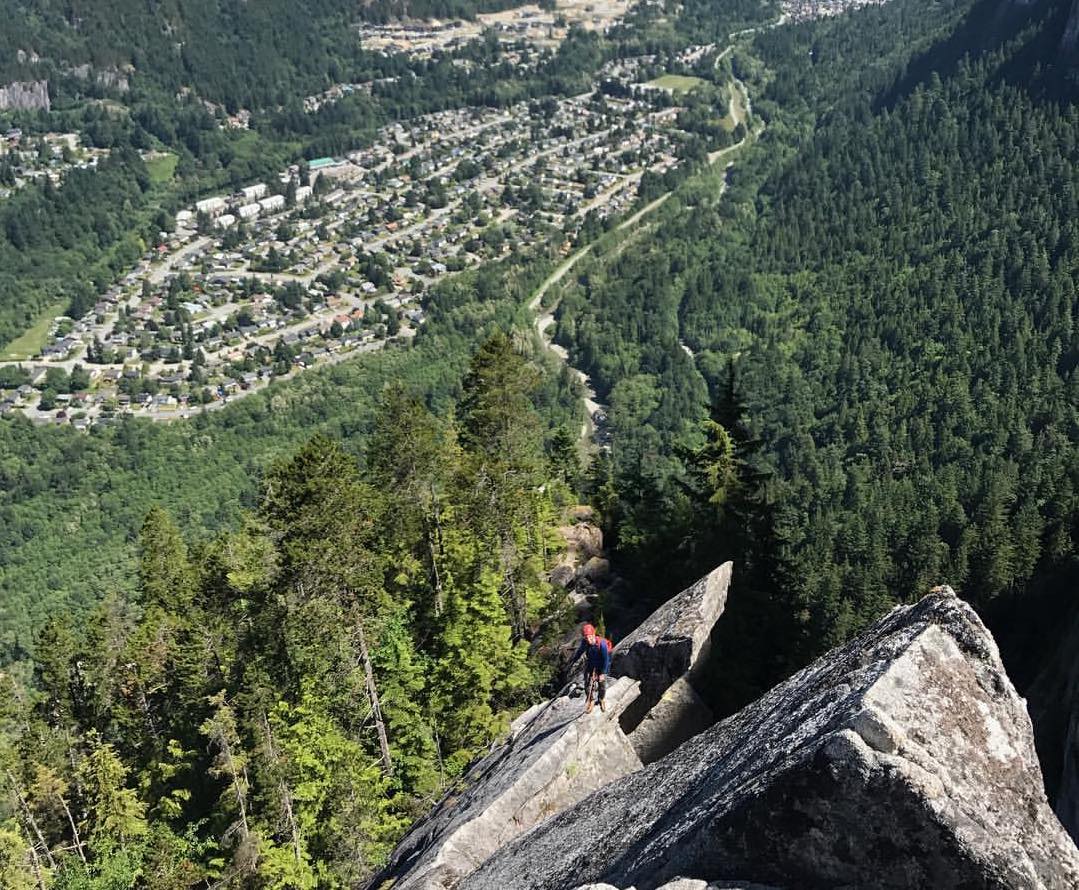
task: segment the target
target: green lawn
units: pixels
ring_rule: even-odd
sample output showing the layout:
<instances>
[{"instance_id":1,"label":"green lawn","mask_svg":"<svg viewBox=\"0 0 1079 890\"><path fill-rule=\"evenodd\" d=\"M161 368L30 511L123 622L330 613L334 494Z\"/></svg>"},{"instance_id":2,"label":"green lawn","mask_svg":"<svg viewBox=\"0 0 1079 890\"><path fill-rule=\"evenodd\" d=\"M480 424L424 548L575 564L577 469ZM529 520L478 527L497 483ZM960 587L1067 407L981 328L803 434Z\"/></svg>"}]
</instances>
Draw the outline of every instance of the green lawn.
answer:
<instances>
[{"instance_id":1,"label":"green lawn","mask_svg":"<svg viewBox=\"0 0 1079 890\"><path fill-rule=\"evenodd\" d=\"M169 182L172 178L178 162L178 156L170 153L166 153L162 155L146 161L146 166L152 182L157 185Z\"/></svg>"},{"instance_id":2,"label":"green lawn","mask_svg":"<svg viewBox=\"0 0 1079 890\"><path fill-rule=\"evenodd\" d=\"M698 77L667 74L648 82L648 85L671 91L673 93L685 93L694 89L706 81Z\"/></svg>"},{"instance_id":3,"label":"green lawn","mask_svg":"<svg viewBox=\"0 0 1079 890\"><path fill-rule=\"evenodd\" d=\"M64 312L66 308L66 303L59 303L46 310L30 328L17 338L5 346L0 353L0 360L27 360L40 353L46 342L53 319Z\"/></svg>"}]
</instances>

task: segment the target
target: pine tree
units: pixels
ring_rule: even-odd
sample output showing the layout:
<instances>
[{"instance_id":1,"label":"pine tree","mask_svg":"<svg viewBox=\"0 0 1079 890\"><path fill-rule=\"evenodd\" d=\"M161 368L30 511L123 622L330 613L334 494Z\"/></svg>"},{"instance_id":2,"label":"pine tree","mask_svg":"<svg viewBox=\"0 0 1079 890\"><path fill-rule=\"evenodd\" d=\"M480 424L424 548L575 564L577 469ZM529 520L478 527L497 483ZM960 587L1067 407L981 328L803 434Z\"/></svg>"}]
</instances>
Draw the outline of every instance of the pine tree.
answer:
<instances>
[{"instance_id":1,"label":"pine tree","mask_svg":"<svg viewBox=\"0 0 1079 890\"><path fill-rule=\"evenodd\" d=\"M178 529L166 512L157 506L148 512L139 534L138 582L143 604L148 607L155 606L175 614L183 613L190 605L193 592L193 579L186 546Z\"/></svg>"},{"instance_id":2,"label":"pine tree","mask_svg":"<svg viewBox=\"0 0 1079 890\"><path fill-rule=\"evenodd\" d=\"M436 746L429 712L425 714L424 703L428 697L429 673L432 665L431 659L418 651L407 623L409 617L402 607L385 613L380 620L378 632L379 645L372 653L373 668L380 679L381 705L394 762L394 778L398 787L414 795L428 795L439 783Z\"/></svg>"},{"instance_id":3,"label":"pine tree","mask_svg":"<svg viewBox=\"0 0 1079 890\"><path fill-rule=\"evenodd\" d=\"M541 490L543 458L538 416L529 399L538 381L535 371L514 349L508 336L498 332L482 345L473 358L465 379L461 408L461 441L464 452L458 479L461 500L467 502L467 518L473 530L499 558L502 577L501 592L516 641L527 636L531 618L546 605L546 591L534 556L545 552L545 525L551 514L549 496Z\"/></svg>"},{"instance_id":4,"label":"pine tree","mask_svg":"<svg viewBox=\"0 0 1079 890\"><path fill-rule=\"evenodd\" d=\"M464 448L493 461L505 461L522 474L538 472L541 451L541 441L538 419L530 398L539 382L538 374L514 349L511 339L499 331L488 339L474 355L463 383L463 393L459 408L461 420L461 441Z\"/></svg>"},{"instance_id":5,"label":"pine tree","mask_svg":"<svg viewBox=\"0 0 1079 890\"><path fill-rule=\"evenodd\" d=\"M78 672L75 663L78 643L67 615L50 619L39 634L35 643L35 682L43 696L38 705L38 712L53 727L68 728L75 719L79 708L77 685Z\"/></svg>"},{"instance_id":6,"label":"pine tree","mask_svg":"<svg viewBox=\"0 0 1079 890\"><path fill-rule=\"evenodd\" d=\"M446 545L450 568L447 579L447 607L440 631L433 682L433 699L443 763L448 774L454 775L469 762L477 749L486 743L504 727L504 715L500 713L499 700L526 687L530 679L525 659L528 646L523 640L515 644L501 595L503 585L502 568L497 554L492 554L485 543L450 519L446 529Z\"/></svg>"},{"instance_id":7,"label":"pine tree","mask_svg":"<svg viewBox=\"0 0 1079 890\"><path fill-rule=\"evenodd\" d=\"M83 792L86 816L80 828L88 848L99 858L124 849L126 845L147 832L146 807L138 798L135 790L125 787L128 772L112 745L90 735L91 750L79 765L77 776Z\"/></svg>"},{"instance_id":8,"label":"pine tree","mask_svg":"<svg viewBox=\"0 0 1079 890\"><path fill-rule=\"evenodd\" d=\"M227 814L230 821L222 836L222 841L230 843L234 847L233 865L240 874L251 873L257 861L257 839L253 835L249 812L250 781L247 767L248 757L239 734L235 712L222 691L209 699L213 714L199 727L215 757L208 771L213 777L224 783L219 799L221 811Z\"/></svg>"},{"instance_id":9,"label":"pine tree","mask_svg":"<svg viewBox=\"0 0 1079 890\"><path fill-rule=\"evenodd\" d=\"M577 490L581 483L581 464L578 441L572 432L565 426L559 426L555 431L550 440L547 447L548 460L553 478L562 480L572 490Z\"/></svg>"},{"instance_id":10,"label":"pine tree","mask_svg":"<svg viewBox=\"0 0 1079 890\"><path fill-rule=\"evenodd\" d=\"M353 885L368 877L375 866L381 863L403 825L402 820L394 814L388 794L388 782L382 775L377 762L372 760L359 744L343 735L327 710L328 701L309 688L294 707L280 702L271 713L269 719L280 755L284 777L293 793L296 826L302 840L301 855L295 866L301 869L307 857L324 862L332 859L341 873L336 876L341 885Z\"/></svg>"},{"instance_id":11,"label":"pine tree","mask_svg":"<svg viewBox=\"0 0 1079 890\"><path fill-rule=\"evenodd\" d=\"M69 840L84 868L87 864L87 855L71 806L71 790L69 782L59 772L44 764L37 764L27 797L29 802L38 813L49 817L53 823L52 836L64 836L70 832Z\"/></svg>"},{"instance_id":12,"label":"pine tree","mask_svg":"<svg viewBox=\"0 0 1079 890\"><path fill-rule=\"evenodd\" d=\"M727 559L735 559L744 573L752 573L753 557L764 530L760 527L764 488L769 476L753 467L753 455L760 449L760 442L751 435L745 420L745 406L738 392L735 366L732 359L728 364L726 376L710 406L709 417L699 425L705 442L696 448L676 447L685 467L685 479L680 483L689 500L691 515L686 546L694 574L703 574Z\"/></svg>"},{"instance_id":13,"label":"pine tree","mask_svg":"<svg viewBox=\"0 0 1079 890\"><path fill-rule=\"evenodd\" d=\"M392 753L381 706L379 685L370 654L379 617L390 605L383 582L387 558L376 550L381 501L372 487L360 481L357 465L333 440L316 436L289 462L278 466L268 475L263 511L277 537L292 606L286 624L294 629L295 652L308 658L302 672L309 677L314 670L326 675L332 664L309 645L312 619L327 627L327 633L340 638L333 625L346 630L335 651L339 666L348 673L359 671L377 735L384 774L393 773Z\"/></svg>"},{"instance_id":14,"label":"pine tree","mask_svg":"<svg viewBox=\"0 0 1079 890\"><path fill-rule=\"evenodd\" d=\"M397 580L404 583L412 563L423 566L425 585L413 585L409 588L416 594L422 589L430 590L433 596L419 598L420 620L426 630L438 618L444 607L441 529L440 520L450 468L456 459L455 444L440 424L415 397L409 396L401 386L391 386L385 391L366 452L367 463L377 487L395 498L395 508L387 512L383 541L401 554L395 559Z\"/></svg>"}]
</instances>

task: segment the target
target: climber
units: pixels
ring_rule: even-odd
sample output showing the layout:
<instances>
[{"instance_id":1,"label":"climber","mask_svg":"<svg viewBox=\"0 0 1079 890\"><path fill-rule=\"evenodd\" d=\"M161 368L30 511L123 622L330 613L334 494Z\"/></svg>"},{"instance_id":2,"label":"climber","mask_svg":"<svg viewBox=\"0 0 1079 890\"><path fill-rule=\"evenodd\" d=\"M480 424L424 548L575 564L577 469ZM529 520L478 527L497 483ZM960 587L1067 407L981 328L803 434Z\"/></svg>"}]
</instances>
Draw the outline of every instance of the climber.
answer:
<instances>
[{"instance_id":1,"label":"climber","mask_svg":"<svg viewBox=\"0 0 1079 890\"><path fill-rule=\"evenodd\" d=\"M584 673L584 683L586 691L585 713L590 713L593 708L593 688L602 711L605 711L605 681L611 665L610 645L606 639L597 635L596 629L590 624L585 624L582 629L582 639L579 647L573 658L574 663L583 652L585 654Z\"/></svg>"}]
</instances>

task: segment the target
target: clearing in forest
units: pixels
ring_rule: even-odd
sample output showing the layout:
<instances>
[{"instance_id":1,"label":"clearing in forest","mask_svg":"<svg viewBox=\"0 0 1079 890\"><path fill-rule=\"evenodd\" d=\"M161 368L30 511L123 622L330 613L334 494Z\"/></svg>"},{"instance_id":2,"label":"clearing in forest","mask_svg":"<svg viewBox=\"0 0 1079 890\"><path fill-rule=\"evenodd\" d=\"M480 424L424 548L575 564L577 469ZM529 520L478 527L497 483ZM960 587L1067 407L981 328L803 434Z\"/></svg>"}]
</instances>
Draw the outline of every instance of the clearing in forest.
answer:
<instances>
[{"instance_id":1,"label":"clearing in forest","mask_svg":"<svg viewBox=\"0 0 1079 890\"><path fill-rule=\"evenodd\" d=\"M666 74L662 76L649 81L647 85L668 91L677 94L690 92L704 82L701 78L690 76Z\"/></svg>"},{"instance_id":2,"label":"clearing in forest","mask_svg":"<svg viewBox=\"0 0 1079 890\"><path fill-rule=\"evenodd\" d=\"M34 324L16 339L0 349L0 360L7 361L21 361L30 359L39 354L48 341L49 334L55 318L64 312L67 303L59 303L45 310Z\"/></svg>"},{"instance_id":3,"label":"clearing in forest","mask_svg":"<svg viewBox=\"0 0 1079 890\"><path fill-rule=\"evenodd\" d=\"M169 182L172 178L179 160L177 155L163 151L145 159L145 163L152 182L157 185Z\"/></svg>"}]
</instances>

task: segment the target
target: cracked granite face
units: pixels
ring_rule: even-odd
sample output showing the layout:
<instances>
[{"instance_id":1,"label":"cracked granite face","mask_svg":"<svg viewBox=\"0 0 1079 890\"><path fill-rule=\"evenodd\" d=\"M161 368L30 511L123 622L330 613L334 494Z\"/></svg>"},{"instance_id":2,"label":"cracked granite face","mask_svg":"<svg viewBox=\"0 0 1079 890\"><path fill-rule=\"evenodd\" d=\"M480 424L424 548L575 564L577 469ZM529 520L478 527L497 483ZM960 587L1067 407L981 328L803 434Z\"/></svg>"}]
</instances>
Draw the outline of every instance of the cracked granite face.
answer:
<instances>
[{"instance_id":1,"label":"cracked granite face","mask_svg":"<svg viewBox=\"0 0 1079 890\"><path fill-rule=\"evenodd\" d=\"M379 888L392 880L395 890L450 888L520 834L616 780L642 768L642 751L653 759L713 723L712 715L685 679L706 649L707 639L724 606L732 568L728 562L654 612L616 651L632 651L608 686L605 710L585 714L583 698L560 696L529 709L514 721L508 737L468 770L458 790L444 798L425 819L412 828L393 853L389 864L371 885ZM652 697L638 715L630 719L637 731L627 734L627 714L640 703L642 679L646 677Z\"/></svg>"},{"instance_id":2,"label":"cracked granite face","mask_svg":"<svg viewBox=\"0 0 1079 890\"><path fill-rule=\"evenodd\" d=\"M580 804L549 819L490 858L460 885L464 888L560 888L594 881L646 890L678 878L736 881L791 887L1073 888L1079 885L1079 853L1047 805L1026 708L1006 676L993 640L972 609L944 588L913 606L899 607L851 643L823 657L748 707L693 739L663 759L596 792ZM589 855L581 855L578 838L589 837Z\"/></svg>"}]
</instances>

